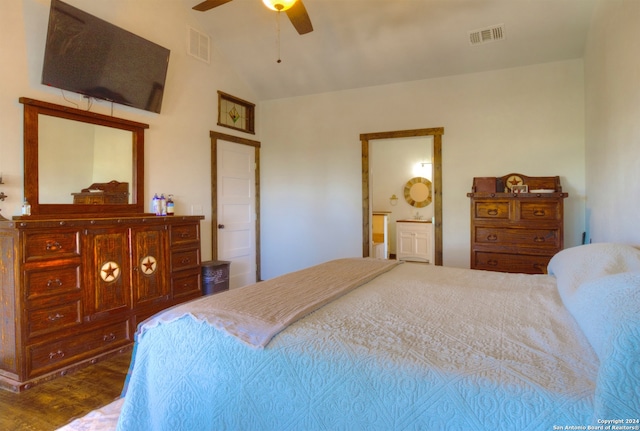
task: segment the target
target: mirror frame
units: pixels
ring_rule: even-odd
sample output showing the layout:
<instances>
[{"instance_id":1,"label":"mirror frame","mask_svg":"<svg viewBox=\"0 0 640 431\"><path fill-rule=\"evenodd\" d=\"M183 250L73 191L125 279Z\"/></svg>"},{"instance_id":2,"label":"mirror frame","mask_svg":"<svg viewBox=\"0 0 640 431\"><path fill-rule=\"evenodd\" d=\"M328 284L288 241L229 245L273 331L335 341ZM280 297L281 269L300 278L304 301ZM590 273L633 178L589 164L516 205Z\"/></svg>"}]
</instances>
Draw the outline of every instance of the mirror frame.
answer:
<instances>
[{"instance_id":1,"label":"mirror frame","mask_svg":"<svg viewBox=\"0 0 640 431\"><path fill-rule=\"evenodd\" d=\"M404 193L405 201L410 205L416 208L421 208L425 207L431 203L433 198L432 187L432 182L426 178L422 177L414 177L407 182L404 188ZM421 201L417 201L411 196L411 192L416 185L423 185L427 188L428 194L426 198Z\"/></svg>"},{"instance_id":2,"label":"mirror frame","mask_svg":"<svg viewBox=\"0 0 640 431\"><path fill-rule=\"evenodd\" d=\"M18 100L24 105L24 195L31 205L31 217L36 216L48 217L55 216L92 217L98 215L105 217L112 215L136 215L144 213L144 132L150 125L105 115L22 97ZM132 164L133 168L131 190L131 204L41 204L39 200L39 175L38 156L39 134L38 116L42 114L71 120L125 130L132 132Z\"/></svg>"}]
</instances>

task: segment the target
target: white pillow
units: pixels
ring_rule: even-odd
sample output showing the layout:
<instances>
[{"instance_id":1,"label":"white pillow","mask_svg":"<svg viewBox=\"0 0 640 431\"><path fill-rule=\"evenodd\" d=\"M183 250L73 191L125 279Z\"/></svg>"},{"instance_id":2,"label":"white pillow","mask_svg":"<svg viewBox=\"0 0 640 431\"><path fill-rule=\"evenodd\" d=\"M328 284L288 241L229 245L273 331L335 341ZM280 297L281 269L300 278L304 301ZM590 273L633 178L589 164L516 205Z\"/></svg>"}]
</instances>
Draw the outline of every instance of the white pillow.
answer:
<instances>
[{"instance_id":1,"label":"white pillow","mask_svg":"<svg viewBox=\"0 0 640 431\"><path fill-rule=\"evenodd\" d=\"M572 296L567 306L600 359L595 395L595 414L597 418L612 417L636 418L640 413L640 272L626 272L603 277L583 283Z\"/></svg>"},{"instance_id":2,"label":"white pillow","mask_svg":"<svg viewBox=\"0 0 640 431\"><path fill-rule=\"evenodd\" d=\"M548 273L556 277L559 292L564 304L579 325L600 360L595 396L595 417L638 417L640 405L640 250L630 245L604 243L596 243L563 250L553 257L548 266Z\"/></svg>"},{"instance_id":3,"label":"white pillow","mask_svg":"<svg viewBox=\"0 0 640 431\"><path fill-rule=\"evenodd\" d=\"M592 280L609 275L632 271L640 271L640 250L630 245L614 243L595 243L566 249L559 252L550 260L547 270L550 275L554 275L557 280L558 289L563 301L567 300L583 282Z\"/></svg>"},{"instance_id":4,"label":"white pillow","mask_svg":"<svg viewBox=\"0 0 640 431\"><path fill-rule=\"evenodd\" d=\"M623 336L629 331L639 331L640 311L640 272L625 272L602 277L582 283L565 302L566 307L574 317L602 362L611 352L609 351L613 336Z\"/></svg>"}]
</instances>

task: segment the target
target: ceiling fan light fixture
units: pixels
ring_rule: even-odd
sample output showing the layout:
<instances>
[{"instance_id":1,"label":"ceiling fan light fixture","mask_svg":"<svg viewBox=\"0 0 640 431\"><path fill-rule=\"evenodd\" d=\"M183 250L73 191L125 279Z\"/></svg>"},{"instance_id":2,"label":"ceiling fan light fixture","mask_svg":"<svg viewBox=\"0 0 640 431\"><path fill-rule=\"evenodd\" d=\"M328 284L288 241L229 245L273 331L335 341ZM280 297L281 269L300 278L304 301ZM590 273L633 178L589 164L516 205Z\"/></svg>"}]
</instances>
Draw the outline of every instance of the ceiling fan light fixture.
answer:
<instances>
[{"instance_id":1,"label":"ceiling fan light fixture","mask_svg":"<svg viewBox=\"0 0 640 431\"><path fill-rule=\"evenodd\" d=\"M297 0L262 0L265 5L270 9L276 11L285 11L291 8L295 4Z\"/></svg>"}]
</instances>

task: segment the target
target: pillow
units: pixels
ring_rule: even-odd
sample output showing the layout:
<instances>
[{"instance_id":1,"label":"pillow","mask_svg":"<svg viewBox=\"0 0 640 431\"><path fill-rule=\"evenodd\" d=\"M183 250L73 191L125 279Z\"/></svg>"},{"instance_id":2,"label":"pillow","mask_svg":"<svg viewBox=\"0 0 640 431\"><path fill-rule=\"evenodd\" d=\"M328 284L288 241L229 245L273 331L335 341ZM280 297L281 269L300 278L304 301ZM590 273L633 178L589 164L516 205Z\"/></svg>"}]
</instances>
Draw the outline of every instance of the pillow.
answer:
<instances>
[{"instance_id":1,"label":"pillow","mask_svg":"<svg viewBox=\"0 0 640 431\"><path fill-rule=\"evenodd\" d=\"M579 325L587 339L602 362L609 353L613 336L623 336L627 330L638 332L640 319L640 271L636 272L626 272L602 277L582 283L565 301L565 305Z\"/></svg>"},{"instance_id":2,"label":"pillow","mask_svg":"<svg viewBox=\"0 0 640 431\"><path fill-rule=\"evenodd\" d=\"M609 275L632 271L640 271L640 250L630 245L614 243L595 243L566 249L559 252L551 259L548 265L548 274L556 276L558 289L563 301L569 298L582 283Z\"/></svg>"},{"instance_id":3,"label":"pillow","mask_svg":"<svg viewBox=\"0 0 640 431\"><path fill-rule=\"evenodd\" d=\"M548 266L548 273L556 277L558 289L563 302L578 324L600 360L595 395L595 417L638 417L640 402L640 250L628 245L607 243L596 243L563 250L553 257Z\"/></svg>"},{"instance_id":4,"label":"pillow","mask_svg":"<svg viewBox=\"0 0 640 431\"><path fill-rule=\"evenodd\" d=\"M595 395L595 412L597 418L614 417L636 418L640 413L640 272L626 272L603 277L582 283L566 305L594 349L600 360Z\"/></svg>"}]
</instances>

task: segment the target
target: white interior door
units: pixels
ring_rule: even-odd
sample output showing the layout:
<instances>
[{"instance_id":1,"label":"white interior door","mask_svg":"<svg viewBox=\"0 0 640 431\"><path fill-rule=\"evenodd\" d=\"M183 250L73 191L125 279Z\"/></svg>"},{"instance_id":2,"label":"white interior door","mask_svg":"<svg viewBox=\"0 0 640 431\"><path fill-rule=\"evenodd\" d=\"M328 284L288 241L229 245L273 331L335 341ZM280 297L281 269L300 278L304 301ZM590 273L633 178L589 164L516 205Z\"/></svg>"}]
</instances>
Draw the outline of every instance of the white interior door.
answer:
<instances>
[{"instance_id":1,"label":"white interior door","mask_svg":"<svg viewBox=\"0 0 640 431\"><path fill-rule=\"evenodd\" d=\"M241 287L256 282L256 206L255 183L255 155L254 148L249 146L226 141L218 140L217 151L217 159L218 241L218 259L230 262L230 288Z\"/></svg>"}]
</instances>

